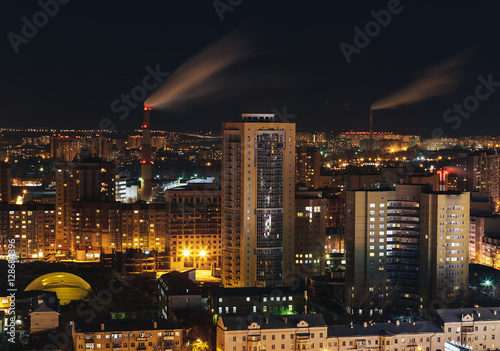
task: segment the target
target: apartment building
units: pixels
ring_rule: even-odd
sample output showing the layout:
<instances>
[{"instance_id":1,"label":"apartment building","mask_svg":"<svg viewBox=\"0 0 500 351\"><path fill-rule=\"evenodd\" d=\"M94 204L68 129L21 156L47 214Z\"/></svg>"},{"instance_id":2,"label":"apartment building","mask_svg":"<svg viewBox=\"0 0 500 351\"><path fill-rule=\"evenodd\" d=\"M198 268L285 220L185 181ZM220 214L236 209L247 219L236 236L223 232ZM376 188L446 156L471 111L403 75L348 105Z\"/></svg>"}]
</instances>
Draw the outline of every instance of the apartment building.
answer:
<instances>
[{"instance_id":1,"label":"apartment building","mask_svg":"<svg viewBox=\"0 0 500 351\"><path fill-rule=\"evenodd\" d=\"M500 346L499 334L500 322L500 307L488 307L490 308L436 309L436 321L370 323L327 326L321 314L315 314L288 316L221 317L217 324L217 350L223 351L282 350L300 350L337 351L360 350L395 351L436 351L464 349L481 350L498 350Z\"/></svg>"},{"instance_id":2,"label":"apartment building","mask_svg":"<svg viewBox=\"0 0 500 351\"><path fill-rule=\"evenodd\" d=\"M350 300L353 308L368 293L380 299L381 306L373 306L372 310L359 312L373 314L376 307L380 314L383 303L395 299L400 306L421 308L434 298L441 298L448 301L460 299L467 290L468 278L469 216L469 194L457 192L434 192L426 185L396 185L394 190L362 190L346 192L346 297Z\"/></svg>"},{"instance_id":3,"label":"apartment building","mask_svg":"<svg viewBox=\"0 0 500 351\"><path fill-rule=\"evenodd\" d=\"M254 286L261 287L287 285L292 284L293 268L295 193L295 123L278 123L273 114L243 114L243 123L223 123L222 200L222 212L223 270L222 274L223 284L227 287L247 287Z\"/></svg>"},{"instance_id":4,"label":"apartment building","mask_svg":"<svg viewBox=\"0 0 500 351\"><path fill-rule=\"evenodd\" d=\"M73 343L75 351L94 349L99 350L107 349L111 350L134 351L138 350L145 351L167 350L180 351L182 347L183 333L181 326L169 320L163 319L146 320L138 319L116 319L112 320L95 320L88 323L77 321L73 321L71 325Z\"/></svg>"}]
</instances>

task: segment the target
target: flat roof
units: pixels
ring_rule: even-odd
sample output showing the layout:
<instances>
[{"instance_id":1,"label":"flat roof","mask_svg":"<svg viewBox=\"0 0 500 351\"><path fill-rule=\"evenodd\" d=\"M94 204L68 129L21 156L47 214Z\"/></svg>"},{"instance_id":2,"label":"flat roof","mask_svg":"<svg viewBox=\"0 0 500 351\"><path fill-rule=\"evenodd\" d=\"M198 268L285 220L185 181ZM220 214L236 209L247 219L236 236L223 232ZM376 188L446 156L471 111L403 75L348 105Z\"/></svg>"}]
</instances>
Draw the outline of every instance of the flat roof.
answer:
<instances>
[{"instance_id":1,"label":"flat roof","mask_svg":"<svg viewBox=\"0 0 500 351\"><path fill-rule=\"evenodd\" d=\"M152 330L156 329L160 330L167 329L181 329L180 325L172 321L161 318L156 319L119 319L99 320L95 320L88 323L79 321L74 321L75 329L81 333L90 332L99 332L122 331L133 331ZM154 329L154 322L157 321L157 327ZM104 324L104 330L102 330L102 324Z\"/></svg>"},{"instance_id":2,"label":"flat roof","mask_svg":"<svg viewBox=\"0 0 500 351\"><path fill-rule=\"evenodd\" d=\"M257 296L270 295L274 296L291 295L303 295L305 289L304 286L301 286L297 288L291 287L265 287L261 288L255 287L228 288L211 288L210 291L211 295L219 297L242 296Z\"/></svg>"}]
</instances>

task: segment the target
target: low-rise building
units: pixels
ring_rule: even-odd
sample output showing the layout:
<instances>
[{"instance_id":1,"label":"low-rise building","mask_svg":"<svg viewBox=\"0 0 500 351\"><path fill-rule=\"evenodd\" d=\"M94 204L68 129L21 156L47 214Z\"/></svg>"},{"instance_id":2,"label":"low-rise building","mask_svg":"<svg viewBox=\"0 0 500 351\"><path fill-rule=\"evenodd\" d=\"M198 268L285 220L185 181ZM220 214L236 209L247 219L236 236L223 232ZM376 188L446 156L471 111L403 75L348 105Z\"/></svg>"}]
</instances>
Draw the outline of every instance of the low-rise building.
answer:
<instances>
[{"instance_id":1,"label":"low-rise building","mask_svg":"<svg viewBox=\"0 0 500 351\"><path fill-rule=\"evenodd\" d=\"M327 326L321 314L300 314L302 315L282 316L272 316L224 317L220 318L217 324L217 350L222 351L285 350L297 350L322 351L325 349L325 345L327 334Z\"/></svg>"},{"instance_id":2,"label":"low-rise building","mask_svg":"<svg viewBox=\"0 0 500 351\"><path fill-rule=\"evenodd\" d=\"M438 309L436 321L371 323L327 326L321 314L296 315L292 316L274 316L222 317L217 324L217 351L290 350L325 350L334 351L363 350L404 351L424 351L447 350L454 346L458 346L475 350L498 350L500 346L500 307L490 307L486 308Z\"/></svg>"},{"instance_id":3,"label":"low-rise building","mask_svg":"<svg viewBox=\"0 0 500 351\"><path fill-rule=\"evenodd\" d=\"M211 288L209 298L213 316L216 322L220 316L260 315L264 314L287 315L305 312L305 287L286 287L264 288L251 287L247 288Z\"/></svg>"},{"instance_id":4,"label":"low-rise building","mask_svg":"<svg viewBox=\"0 0 500 351\"><path fill-rule=\"evenodd\" d=\"M194 309L202 305L202 294L201 290L195 282L195 270L189 270L191 271L181 272L175 271L162 275L158 280L158 312L160 317L167 318L172 320L179 321L181 316L185 311Z\"/></svg>"},{"instance_id":5,"label":"low-rise building","mask_svg":"<svg viewBox=\"0 0 500 351\"><path fill-rule=\"evenodd\" d=\"M32 298L31 304L32 306L30 316L30 331L33 333L57 328L59 325L59 300L56 294L51 292L46 292Z\"/></svg>"},{"instance_id":6,"label":"low-rise building","mask_svg":"<svg viewBox=\"0 0 500 351\"><path fill-rule=\"evenodd\" d=\"M122 319L120 320L95 320L89 323L81 322L76 321L72 323L72 334L74 350L86 350L93 349L98 350L109 349L127 351L138 350L145 351L166 350L177 351L181 350L183 337L183 331L180 325L169 320L163 319L152 320L132 319Z\"/></svg>"},{"instance_id":7,"label":"low-rise building","mask_svg":"<svg viewBox=\"0 0 500 351\"><path fill-rule=\"evenodd\" d=\"M486 307L484 308L444 309L437 310L438 318L443 330L444 336L441 341L456 342L470 347L474 350L495 350L500 349L500 307Z\"/></svg>"}]
</instances>

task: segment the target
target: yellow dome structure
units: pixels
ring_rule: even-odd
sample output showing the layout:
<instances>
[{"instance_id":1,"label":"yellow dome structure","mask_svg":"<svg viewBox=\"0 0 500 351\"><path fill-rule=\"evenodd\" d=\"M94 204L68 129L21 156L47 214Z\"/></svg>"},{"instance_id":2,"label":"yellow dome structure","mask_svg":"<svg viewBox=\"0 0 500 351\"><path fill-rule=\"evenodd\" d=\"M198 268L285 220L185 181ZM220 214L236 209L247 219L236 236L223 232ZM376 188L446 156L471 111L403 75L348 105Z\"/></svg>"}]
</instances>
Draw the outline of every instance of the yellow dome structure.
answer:
<instances>
[{"instance_id":1,"label":"yellow dome structure","mask_svg":"<svg viewBox=\"0 0 500 351\"><path fill-rule=\"evenodd\" d=\"M84 300L91 291L91 286L83 279L73 274L65 272L54 272L39 277L30 283L24 291L29 291L38 290L55 292L60 301L60 305L65 305L75 300Z\"/></svg>"}]
</instances>

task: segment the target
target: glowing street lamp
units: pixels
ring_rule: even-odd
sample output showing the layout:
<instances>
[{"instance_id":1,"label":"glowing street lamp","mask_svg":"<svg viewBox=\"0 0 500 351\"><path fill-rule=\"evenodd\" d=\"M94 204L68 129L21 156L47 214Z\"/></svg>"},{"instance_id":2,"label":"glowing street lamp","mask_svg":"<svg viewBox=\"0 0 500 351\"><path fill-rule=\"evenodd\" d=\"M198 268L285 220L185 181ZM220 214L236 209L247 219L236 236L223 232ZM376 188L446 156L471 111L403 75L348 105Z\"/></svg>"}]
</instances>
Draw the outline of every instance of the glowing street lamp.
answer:
<instances>
[{"instance_id":1,"label":"glowing street lamp","mask_svg":"<svg viewBox=\"0 0 500 351\"><path fill-rule=\"evenodd\" d=\"M207 254L205 250L201 250L199 254L201 257L206 257L206 253Z\"/></svg>"},{"instance_id":2,"label":"glowing street lamp","mask_svg":"<svg viewBox=\"0 0 500 351\"><path fill-rule=\"evenodd\" d=\"M206 342L204 342L199 339L198 339L193 343L192 350L195 351L202 351L208 349L208 343Z\"/></svg>"},{"instance_id":3,"label":"glowing street lamp","mask_svg":"<svg viewBox=\"0 0 500 351\"><path fill-rule=\"evenodd\" d=\"M186 248L183 252L184 257L188 257L190 255L190 251L187 249Z\"/></svg>"}]
</instances>

